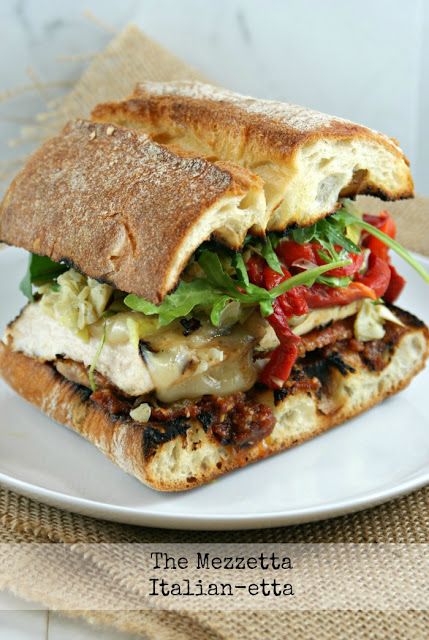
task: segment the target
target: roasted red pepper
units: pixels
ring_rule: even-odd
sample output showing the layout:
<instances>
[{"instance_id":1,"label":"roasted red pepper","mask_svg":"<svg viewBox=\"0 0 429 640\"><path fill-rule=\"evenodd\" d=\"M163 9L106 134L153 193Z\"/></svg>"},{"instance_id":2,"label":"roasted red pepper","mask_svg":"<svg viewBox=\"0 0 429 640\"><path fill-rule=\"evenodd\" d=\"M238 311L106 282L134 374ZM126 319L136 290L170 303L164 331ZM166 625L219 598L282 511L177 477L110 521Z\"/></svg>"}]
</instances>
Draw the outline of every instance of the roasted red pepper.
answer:
<instances>
[{"instance_id":1,"label":"roasted red pepper","mask_svg":"<svg viewBox=\"0 0 429 640\"><path fill-rule=\"evenodd\" d=\"M406 282L405 280L390 263L389 254L388 256L389 247L380 240L368 234L364 241L364 245L370 249L371 253L387 263L390 271L390 278L389 283L383 294L381 294L386 301L392 303L398 298L404 287ZM396 234L396 225L390 214L386 211L381 211L379 216L375 216L367 214L364 215L364 220L386 234L391 238L395 238Z\"/></svg>"},{"instance_id":2,"label":"roasted red pepper","mask_svg":"<svg viewBox=\"0 0 429 640\"><path fill-rule=\"evenodd\" d=\"M260 374L260 380L270 388L281 388L289 377L293 366L298 356L298 346L301 339L293 333L287 320L294 315L304 315L311 309L345 305L366 297L372 299L384 297L387 302L394 302L404 287L405 281L390 264L388 254L388 247L381 241L367 233L362 244L370 250L367 272L363 275L359 274L364 258L364 253L349 253L350 265L328 271L325 275L335 277L354 277L354 281L346 287L333 287L317 283L312 286L297 286L278 297L273 304L273 313L267 318L281 343L271 354L270 359ZM319 253L323 248L317 243L300 244L290 240L281 241L275 251L283 263L283 276L270 268L261 256L252 256L247 264L250 281L269 290L291 277L290 269L294 274L300 270L293 265L301 259L317 265L326 264ZM378 216L364 215L365 220L394 239L396 232L396 225L388 213L384 211ZM341 247L335 246L336 251L342 251Z\"/></svg>"},{"instance_id":3,"label":"roasted red pepper","mask_svg":"<svg viewBox=\"0 0 429 640\"><path fill-rule=\"evenodd\" d=\"M363 252L359 254L353 253L349 253L346 259L350 260L351 264L328 271L325 275L335 277L350 277L358 272L362 267L364 259L364 255ZM322 261L320 264L324 264Z\"/></svg>"},{"instance_id":4,"label":"roasted red pepper","mask_svg":"<svg viewBox=\"0 0 429 640\"><path fill-rule=\"evenodd\" d=\"M286 344L290 342L300 342L300 338L293 333L288 323L288 316L285 312L278 298L273 302L273 313L267 318L274 330L279 340L282 344Z\"/></svg>"},{"instance_id":5,"label":"roasted red pepper","mask_svg":"<svg viewBox=\"0 0 429 640\"><path fill-rule=\"evenodd\" d=\"M360 283L352 283L346 287L330 287L326 285L317 283L310 287L305 288L304 296L309 308L314 309L329 307L339 305L345 305L365 297L376 298L374 292L367 286L355 286Z\"/></svg>"},{"instance_id":6,"label":"roasted red pepper","mask_svg":"<svg viewBox=\"0 0 429 640\"><path fill-rule=\"evenodd\" d=\"M270 290L282 282L291 277L290 272L285 268L287 267L282 267L283 275L278 273L272 269L266 264L263 271L263 279L266 289Z\"/></svg>"},{"instance_id":7,"label":"roasted red pepper","mask_svg":"<svg viewBox=\"0 0 429 640\"><path fill-rule=\"evenodd\" d=\"M381 211L379 216L375 216L367 214L363 216L365 222L367 222L381 231L390 237L395 239L396 233L396 225L393 219L387 211ZM384 261L388 261L388 255L389 247L379 239L369 234L363 241L363 246L367 247L374 254Z\"/></svg>"},{"instance_id":8,"label":"roasted red pepper","mask_svg":"<svg viewBox=\"0 0 429 640\"><path fill-rule=\"evenodd\" d=\"M357 274L356 281L361 283L372 289L375 293L377 297L382 297L388 289L391 277L391 272L389 264L375 254L371 253L368 260L368 269L364 275Z\"/></svg>"},{"instance_id":9,"label":"roasted red pepper","mask_svg":"<svg viewBox=\"0 0 429 640\"><path fill-rule=\"evenodd\" d=\"M315 249L313 244L311 243L300 244L290 240L280 242L276 249L276 253L282 260L286 266L290 267L295 262L299 260L306 260L315 263L316 261Z\"/></svg>"},{"instance_id":10,"label":"roasted red pepper","mask_svg":"<svg viewBox=\"0 0 429 640\"><path fill-rule=\"evenodd\" d=\"M290 376L291 370L298 356L298 345L301 340L298 336L293 333L288 324L288 318L279 299L275 299L273 306L274 312L267 318L273 328L281 344L272 352L269 361L261 372L260 377L261 382L265 384L270 388L281 388Z\"/></svg>"},{"instance_id":11,"label":"roasted red pepper","mask_svg":"<svg viewBox=\"0 0 429 640\"><path fill-rule=\"evenodd\" d=\"M262 287L264 286L264 268L266 264L265 260L261 256L253 254L246 263L246 267L250 281L251 282L256 285Z\"/></svg>"},{"instance_id":12,"label":"roasted red pepper","mask_svg":"<svg viewBox=\"0 0 429 640\"><path fill-rule=\"evenodd\" d=\"M323 247L317 243L311 243L299 244L293 241L283 241L278 246L276 251L286 265L290 267L296 262L300 260L305 260L318 265L322 265L326 263L318 253L323 250ZM349 253L347 257L352 263L344 267L333 269L324 275L335 277L346 277L351 276L356 273L361 269L363 263L364 257L363 253L358 254L354 253ZM342 248L338 245L335 246L336 251L340 252Z\"/></svg>"},{"instance_id":13,"label":"roasted red pepper","mask_svg":"<svg viewBox=\"0 0 429 640\"><path fill-rule=\"evenodd\" d=\"M388 235L393 238L396 234L396 224L391 216L388 211L384 210L377 215L368 214L364 214L363 217L364 221L381 230Z\"/></svg>"},{"instance_id":14,"label":"roasted red pepper","mask_svg":"<svg viewBox=\"0 0 429 640\"><path fill-rule=\"evenodd\" d=\"M284 294L284 296L292 310L292 315L298 316L308 314L309 308L307 302L305 298L305 292L308 287L301 285L303 286L297 286L293 288Z\"/></svg>"},{"instance_id":15,"label":"roasted red pepper","mask_svg":"<svg viewBox=\"0 0 429 640\"><path fill-rule=\"evenodd\" d=\"M282 387L289 377L298 355L298 346L292 343L289 345L281 345L275 349L272 353L269 361L261 372L260 377L260 381L271 389L278 389Z\"/></svg>"},{"instance_id":16,"label":"roasted red pepper","mask_svg":"<svg viewBox=\"0 0 429 640\"><path fill-rule=\"evenodd\" d=\"M291 289L277 298L284 311L288 317L295 315L302 315L308 313L308 307L303 294L305 290L305 286L299 286ZM267 265L264 270L264 277L265 287L269 290L291 277L291 275L287 269L283 266L283 277Z\"/></svg>"},{"instance_id":17,"label":"roasted red pepper","mask_svg":"<svg viewBox=\"0 0 429 640\"><path fill-rule=\"evenodd\" d=\"M388 287L383 296L385 301L391 303L395 302L404 288L406 281L396 270L394 266L389 265L391 276L390 281Z\"/></svg>"}]
</instances>

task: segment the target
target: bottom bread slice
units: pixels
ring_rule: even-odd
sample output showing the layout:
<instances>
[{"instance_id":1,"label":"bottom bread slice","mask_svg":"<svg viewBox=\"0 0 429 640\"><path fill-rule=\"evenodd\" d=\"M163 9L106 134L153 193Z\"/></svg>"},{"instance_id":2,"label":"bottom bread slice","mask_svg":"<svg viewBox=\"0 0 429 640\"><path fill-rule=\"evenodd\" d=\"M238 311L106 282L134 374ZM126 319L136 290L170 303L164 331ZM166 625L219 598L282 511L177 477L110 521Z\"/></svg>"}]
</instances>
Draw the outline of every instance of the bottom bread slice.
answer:
<instances>
[{"instance_id":1,"label":"bottom bread slice","mask_svg":"<svg viewBox=\"0 0 429 640\"><path fill-rule=\"evenodd\" d=\"M270 406L277 421L270 435L253 445L242 447L221 444L198 419L189 419L183 429L183 420L177 427L174 422L159 431L150 425L115 416L90 399L91 391L68 380L57 372L53 366L12 350L9 346L0 342L0 373L15 391L56 421L73 429L95 445L121 468L152 488L164 491L177 491L192 488L208 482L221 475L299 444L364 411L407 386L413 377L423 368L428 354L429 334L424 324L407 314L412 320L398 342L392 347L388 363L381 371L375 371L364 365L359 355L351 352L340 354L349 367L346 371L332 367L323 381L322 391L298 390L282 398L267 389L257 394L257 401Z\"/></svg>"}]
</instances>

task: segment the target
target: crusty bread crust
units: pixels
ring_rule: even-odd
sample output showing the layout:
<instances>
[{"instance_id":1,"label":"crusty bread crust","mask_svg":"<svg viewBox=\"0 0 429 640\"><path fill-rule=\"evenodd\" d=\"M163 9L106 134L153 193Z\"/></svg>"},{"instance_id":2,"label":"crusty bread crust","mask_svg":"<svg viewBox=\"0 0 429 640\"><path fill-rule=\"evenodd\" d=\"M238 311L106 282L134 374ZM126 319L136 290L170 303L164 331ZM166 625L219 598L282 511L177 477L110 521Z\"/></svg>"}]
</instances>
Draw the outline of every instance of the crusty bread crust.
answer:
<instances>
[{"instance_id":1,"label":"crusty bread crust","mask_svg":"<svg viewBox=\"0 0 429 640\"><path fill-rule=\"evenodd\" d=\"M23 397L56 421L75 430L95 445L121 468L152 488L164 491L177 491L192 488L208 482L221 475L301 443L357 415L407 386L411 380L424 366L429 346L429 332L425 326L411 326L398 342L389 364L380 372L370 371L359 362L347 361L356 367L356 371L345 376L336 370L332 371L329 384L322 396L302 391L286 397L275 405L272 392L267 391L261 394L258 400L272 406L277 422L272 433L262 441L249 447L222 446L197 420L189 421L189 428L173 430L163 438L151 426L113 417L89 399L90 391L72 383L62 376L50 365L28 357L0 342L0 372L7 383Z\"/></svg>"},{"instance_id":2,"label":"crusty bread crust","mask_svg":"<svg viewBox=\"0 0 429 640\"><path fill-rule=\"evenodd\" d=\"M189 83L147 83L139 86L132 100L99 106L93 112L95 122L79 121L68 124L62 133L48 141L32 156L10 186L0 208L0 240L71 264L87 275L157 303L177 285L180 274L197 247L212 235L234 248L240 248L248 232L262 235L266 229L281 230L293 223L307 225L335 210L340 194L373 193L388 198L411 197L413 189L408 163L395 142L365 127L295 106L256 100L204 85Z\"/></svg>"},{"instance_id":3,"label":"crusty bread crust","mask_svg":"<svg viewBox=\"0 0 429 640\"><path fill-rule=\"evenodd\" d=\"M110 283L117 288L139 295L158 303L176 284L182 270L197 247L213 233L234 247L239 246L251 228L262 233L266 225L266 209L261 180L244 169L225 162L213 163L185 152L175 151L153 142L145 135L114 126L78 121L67 125L62 133L45 143L31 158L11 184L0 209L0 240L38 254L47 255L55 261L65 260L90 277Z\"/></svg>"},{"instance_id":4,"label":"crusty bread crust","mask_svg":"<svg viewBox=\"0 0 429 640\"><path fill-rule=\"evenodd\" d=\"M331 116L295 105L251 98L198 82L146 82L138 85L133 95L123 102L102 104L93 109L92 118L97 121L112 122L146 131L163 143L177 145L212 158L226 159L246 167L261 176L265 181L268 206L274 214L268 227L280 230L292 223L309 224L332 211L340 195L352 196L360 193L380 196L387 200L412 197L413 185L408 162L395 140L370 129L340 118Z\"/></svg>"}]
</instances>

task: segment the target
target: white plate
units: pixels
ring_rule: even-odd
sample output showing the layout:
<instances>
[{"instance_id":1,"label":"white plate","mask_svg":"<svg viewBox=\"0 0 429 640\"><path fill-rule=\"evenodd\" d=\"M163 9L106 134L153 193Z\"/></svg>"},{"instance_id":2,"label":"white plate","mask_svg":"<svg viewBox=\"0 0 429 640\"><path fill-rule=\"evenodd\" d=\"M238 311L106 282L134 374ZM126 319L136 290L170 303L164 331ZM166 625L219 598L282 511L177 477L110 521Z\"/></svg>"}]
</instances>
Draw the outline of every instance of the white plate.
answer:
<instances>
[{"instance_id":1,"label":"white plate","mask_svg":"<svg viewBox=\"0 0 429 640\"><path fill-rule=\"evenodd\" d=\"M177 494L161 494L146 487L124 473L82 438L65 428L57 425L21 399L0 381L0 481L3 485L52 505L96 517L148 526L195 529L236 529L290 524L331 517L380 503L429 483L429 411L428 406L429 370L425 369L406 390L363 415L301 446L233 473L201 488ZM26 256L23 251L9 248L0 252L0 329L18 312L24 301L18 290L18 283L26 268ZM429 291L419 277L405 263L399 262L400 272L406 276L408 284L400 305L422 318L429 319ZM419 258L428 270L429 259Z\"/></svg>"}]
</instances>

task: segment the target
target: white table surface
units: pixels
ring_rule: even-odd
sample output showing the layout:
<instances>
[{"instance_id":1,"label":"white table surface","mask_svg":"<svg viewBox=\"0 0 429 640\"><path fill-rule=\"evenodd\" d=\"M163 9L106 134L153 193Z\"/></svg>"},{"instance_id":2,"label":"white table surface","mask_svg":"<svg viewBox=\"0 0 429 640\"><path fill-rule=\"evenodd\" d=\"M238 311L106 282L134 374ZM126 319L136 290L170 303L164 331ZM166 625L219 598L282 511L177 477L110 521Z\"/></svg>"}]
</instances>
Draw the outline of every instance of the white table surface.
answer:
<instances>
[{"instance_id":1,"label":"white table surface","mask_svg":"<svg viewBox=\"0 0 429 640\"><path fill-rule=\"evenodd\" d=\"M49 611L34 609L29 609L32 605L8 593L0 592L0 640L136 640L137 636L119 632L103 627L97 627L87 624L80 619L72 619Z\"/></svg>"},{"instance_id":2,"label":"white table surface","mask_svg":"<svg viewBox=\"0 0 429 640\"><path fill-rule=\"evenodd\" d=\"M0 7L1 38L0 43L1 76L0 93L38 78L47 81L76 80L85 66L85 56L103 48L112 36L109 24L117 31L131 20L150 35L220 84L247 93L304 104L362 122L396 136L411 159L419 192L429 195L429 66L423 63L429 52L429 3L414 0L404 3L399 0L362 0L358 3L329 0L215 0L115 0L2 0ZM69 620L45 611L29 611L26 603L0 591L0 640L131 639L128 635L93 628L78 620ZM27 153L27 148L10 149L6 142L16 137L18 128L29 124L32 115L45 110L49 100L66 92L68 87L58 87L44 92L33 91L20 100L0 105L1 162ZM82 14L88 9L108 26L104 28Z\"/></svg>"}]
</instances>

